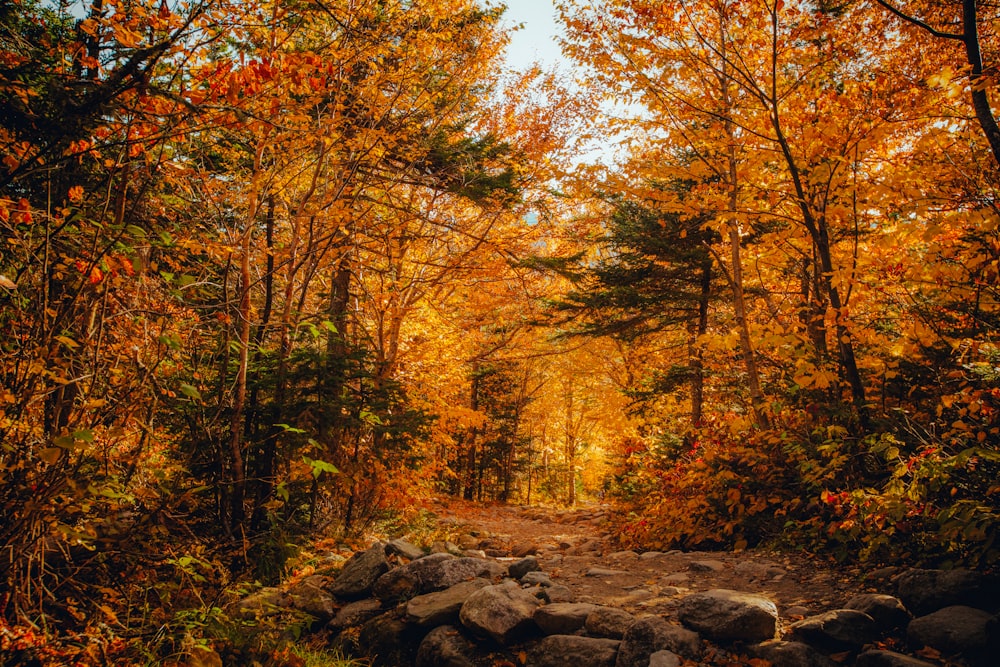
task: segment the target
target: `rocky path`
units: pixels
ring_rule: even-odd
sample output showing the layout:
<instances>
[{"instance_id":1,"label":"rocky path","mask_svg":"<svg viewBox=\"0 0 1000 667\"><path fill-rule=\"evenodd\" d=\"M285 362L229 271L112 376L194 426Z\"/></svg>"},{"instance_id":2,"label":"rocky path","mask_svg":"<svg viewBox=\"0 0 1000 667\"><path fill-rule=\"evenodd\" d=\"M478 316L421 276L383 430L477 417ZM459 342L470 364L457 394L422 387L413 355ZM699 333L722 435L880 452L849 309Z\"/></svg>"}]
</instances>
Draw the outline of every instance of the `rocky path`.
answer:
<instances>
[{"instance_id":1,"label":"rocky path","mask_svg":"<svg viewBox=\"0 0 1000 667\"><path fill-rule=\"evenodd\" d=\"M607 508L593 507L568 511L450 503L433 508L437 524L432 538L407 540L391 535L344 560L336 555L281 588L264 589L238 603L236 612L243 618L306 613L314 640L385 667L696 667L836 667L841 664L862 667L985 667L1000 664L1000 578L970 571L837 568L805 554L747 552L651 552L615 551Z\"/></svg>"},{"instance_id":2,"label":"rocky path","mask_svg":"<svg viewBox=\"0 0 1000 667\"><path fill-rule=\"evenodd\" d=\"M888 579L896 572L892 569L836 568L816 558L754 550L738 553L712 552L647 552L619 551L614 548L609 530L609 508L600 506L561 510L532 507L452 505L435 507L441 523L461 548L481 549L491 556L516 558L534 554L553 581L571 587L579 601L615 606L637 613L668 613L685 594L713 589L753 590L775 601L785 621L792 622L813 614L840 607L856 594L884 590Z\"/></svg>"}]
</instances>

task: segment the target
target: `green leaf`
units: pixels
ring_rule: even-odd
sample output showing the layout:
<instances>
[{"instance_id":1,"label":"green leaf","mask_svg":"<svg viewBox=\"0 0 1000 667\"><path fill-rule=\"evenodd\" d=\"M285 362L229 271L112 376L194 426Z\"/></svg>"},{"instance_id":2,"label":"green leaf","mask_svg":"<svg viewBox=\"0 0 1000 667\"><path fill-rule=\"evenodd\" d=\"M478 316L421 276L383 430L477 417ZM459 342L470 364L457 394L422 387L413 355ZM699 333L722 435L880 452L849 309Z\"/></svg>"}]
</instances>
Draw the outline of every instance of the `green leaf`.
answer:
<instances>
[{"instance_id":1,"label":"green leaf","mask_svg":"<svg viewBox=\"0 0 1000 667\"><path fill-rule=\"evenodd\" d=\"M180 386L180 391L186 396L194 400L201 400L202 397L199 391L193 386L189 384L183 384L183 382Z\"/></svg>"},{"instance_id":2,"label":"green leaf","mask_svg":"<svg viewBox=\"0 0 1000 667\"><path fill-rule=\"evenodd\" d=\"M145 230L133 224L130 224L126 226L125 230L131 235L138 238L145 238L147 235Z\"/></svg>"},{"instance_id":3,"label":"green leaf","mask_svg":"<svg viewBox=\"0 0 1000 667\"><path fill-rule=\"evenodd\" d=\"M321 327L332 333L339 333L336 327L330 320L325 320L321 322Z\"/></svg>"},{"instance_id":4,"label":"green leaf","mask_svg":"<svg viewBox=\"0 0 1000 667\"><path fill-rule=\"evenodd\" d=\"M303 461L312 468L312 477L317 478L324 472L327 472L332 474L340 472L333 464L325 461L312 459L306 456L303 456Z\"/></svg>"},{"instance_id":5,"label":"green leaf","mask_svg":"<svg viewBox=\"0 0 1000 667\"><path fill-rule=\"evenodd\" d=\"M302 434L307 432L305 430L293 427L291 425L283 423L278 423L274 425L279 428L280 428L286 432L291 433Z\"/></svg>"},{"instance_id":6,"label":"green leaf","mask_svg":"<svg viewBox=\"0 0 1000 667\"><path fill-rule=\"evenodd\" d=\"M94 437L93 432L87 429L82 429L73 432L73 437L75 440L87 442L94 442Z\"/></svg>"}]
</instances>

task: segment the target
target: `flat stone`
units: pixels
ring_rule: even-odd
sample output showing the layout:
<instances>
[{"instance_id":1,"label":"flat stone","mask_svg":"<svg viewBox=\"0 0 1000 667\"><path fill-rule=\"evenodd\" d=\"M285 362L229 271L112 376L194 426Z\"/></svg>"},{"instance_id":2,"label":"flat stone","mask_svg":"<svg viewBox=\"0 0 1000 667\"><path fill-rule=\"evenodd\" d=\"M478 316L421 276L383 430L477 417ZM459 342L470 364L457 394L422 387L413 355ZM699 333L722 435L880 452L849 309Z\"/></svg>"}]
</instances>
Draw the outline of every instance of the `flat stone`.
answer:
<instances>
[{"instance_id":1,"label":"flat stone","mask_svg":"<svg viewBox=\"0 0 1000 667\"><path fill-rule=\"evenodd\" d=\"M929 646L947 656L959 654L977 663L989 653L996 657L996 652L1000 647L1000 638L996 634L996 622L991 614L982 610L966 606L957 605L943 608L930 614L915 619L908 624L906 633L909 643L916 647Z\"/></svg>"},{"instance_id":2,"label":"flat stone","mask_svg":"<svg viewBox=\"0 0 1000 667\"><path fill-rule=\"evenodd\" d=\"M587 603L556 603L539 607L534 614L534 621L545 635L568 635L574 633L583 627L589 614L596 609L595 605Z\"/></svg>"},{"instance_id":3,"label":"flat stone","mask_svg":"<svg viewBox=\"0 0 1000 667\"><path fill-rule=\"evenodd\" d=\"M832 651L855 649L873 641L877 636L875 622L870 616L857 610L841 609L826 612L805 618L792 624L790 628L793 635L814 646Z\"/></svg>"},{"instance_id":4,"label":"flat stone","mask_svg":"<svg viewBox=\"0 0 1000 667\"><path fill-rule=\"evenodd\" d=\"M521 589L516 582L508 580L502 584L483 587L473 593L462 606L459 616L462 624L476 634L487 636L504 645L531 632L537 627L533 620L533 615L541 602L529 592Z\"/></svg>"},{"instance_id":5,"label":"flat stone","mask_svg":"<svg viewBox=\"0 0 1000 667\"><path fill-rule=\"evenodd\" d=\"M328 577L321 575L312 575L301 580L288 589L292 607L323 621L327 621L335 615L337 606L335 599L326 589L329 584Z\"/></svg>"},{"instance_id":6,"label":"flat stone","mask_svg":"<svg viewBox=\"0 0 1000 667\"><path fill-rule=\"evenodd\" d=\"M618 608L602 606L596 606L587 617L584 627L588 635L616 639L621 639L627 630L636 620L632 614Z\"/></svg>"},{"instance_id":7,"label":"flat stone","mask_svg":"<svg viewBox=\"0 0 1000 667\"><path fill-rule=\"evenodd\" d=\"M429 555L389 571L377 580L372 589L373 594L380 599L389 601L408 599L418 594L430 592L436 588L436 583L441 580L443 563L456 559L453 555L445 553L438 553Z\"/></svg>"},{"instance_id":8,"label":"flat stone","mask_svg":"<svg viewBox=\"0 0 1000 667\"><path fill-rule=\"evenodd\" d=\"M365 551L354 554L346 563L331 585L329 590L336 596L345 599L358 599L367 596L372 590L374 584L390 568L385 556L385 546L381 544L376 544Z\"/></svg>"},{"instance_id":9,"label":"flat stone","mask_svg":"<svg viewBox=\"0 0 1000 667\"><path fill-rule=\"evenodd\" d=\"M697 660L700 656L700 639L697 633L672 624L660 616L646 616L635 621L627 630L620 645L615 667L648 667L650 657L653 653L663 650L668 650L688 659Z\"/></svg>"},{"instance_id":10,"label":"flat stone","mask_svg":"<svg viewBox=\"0 0 1000 667\"><path fill-rule=\"evenodd\" d=\"M660 581L666 585L673 585L682 584L690 581L690 575L683 572L679 572L663 576Z\"/></svg>"},{"instance_id":11,"label":"flat stone","mask_svg":"<svg viewBox=\"0 0 1000 667\"><path fill-rule=\"evenodd\" d=\"M762 641L774 638L777 627L778 615L776 606L772 601L762 596L725 589L714 589L706 592L689 595L681 600L678 610L678 618L687 626L713 639L728 641L736 640L753 641Z\"/></svg>"},{"instance_id":12,"label":"flat stone","mask_svg":"<svg viewBox=\"0 0 1000 667\"><path fill-rule=\"evenodd\" d=\"M427 555L421 548L403 539L394 539L387 543L385 549L387 555L399 555L411 561L419 559Z\"/></svg>"},{"instance_id":13,"label":"flat stone","mask_svg":"<svg viewBox=\"0 0 1000 667\"><path fill-rule=\"evenodd\" d=\"M490 585L490 580L478 578L470 581L459 583L442 591L434 592L414 597L406 604L406 616L407 620L421 627L436 627L442 625L457 623L461 607L471 594L483 587Z\"/></svg>"},{"instance_id":14,"label":"flat stone","mask_svg":"<svg viewBox=\"0 0 1000 667\"><path fill-rule=\"evenodd\" d=\"M506 570L501 564L495 561L476 558L463 557L450 560L442 561L440 565L440 575L436 578L426 578L424 588L430 590L439 590L448 588L463 581L467 581L477 578L484 578L492 580L498 580L505 574Z\"/></svg>"},{"instance_id":15,"label":"flat stone","mask_svg":"<svg viewBox=\"0 0 1000 667\"><path fill-rule=\"evenodd\" d=\"M647 551L639 554L639 560L650 560L665 556L665 553L661 551Z\"/></svg>"},{"instance_id":16,"label":"flat stone","mask_svg":"<svg viewBox=\"0 0 1000 667\"><path fill-rule=\"evenodd\" d=\"M569 665L576 667L615 667L619 644L616 640L566 635L550 635L541 640L534 648L527 664L531 667L565 667Z\"/></svg>"},{"instance_id":17,"label":"flat stone","mask_svg":"<svg viewBox=\"0 0 1000 667\"><path fill-rule=\"evenodd\" d=\"M689 570L696 572L718 572L726 568L723 562L716 560L697 560L691 562L689 565Z\"/></svg>"},{"instance_id":18,"label":"flat stone","mask_svg":"<svg viewBox=\"0 0 1000 667\"><path fill-rule=\"evenodd\" d=\"M592 577L611 577L629 574L624 571L600 567L593 567L586 570L585 576Z\"/></svg>"},{"instance_id":19,"label":"flat stone","mask_svg":"<svg viewBox=\"0 0 1000 667\"><path fill-rule=\"evenodd\" d=\"M936 667L936 663L932 663L902 654L885 650L870 650L862 653L856 658L855 667Z\"/></svg>"},{"instance_id":20,"label":"flat stone","mask_svg":"<svg viewBox=\"0 0 1000 667\"><path fill-rule=\"evenodd\" d=\"M239 618L248 619L264 617L279 613L292 607L292 597L285 591L275 587L265 587L241 600L237 603L237 614Z\"/></svg>"},{"instance_id":21,"label":"flat stone","mask_svg":"<svg viewBox=\"0 0 1000 667\"><path fill-rule=\"evenodd\" d=\"M749 652L754 656L768 661L772 667L836 667L836 663L812 647L804 643L791 641L770 640L750 647Z\"/></svg>"}]
</instances>

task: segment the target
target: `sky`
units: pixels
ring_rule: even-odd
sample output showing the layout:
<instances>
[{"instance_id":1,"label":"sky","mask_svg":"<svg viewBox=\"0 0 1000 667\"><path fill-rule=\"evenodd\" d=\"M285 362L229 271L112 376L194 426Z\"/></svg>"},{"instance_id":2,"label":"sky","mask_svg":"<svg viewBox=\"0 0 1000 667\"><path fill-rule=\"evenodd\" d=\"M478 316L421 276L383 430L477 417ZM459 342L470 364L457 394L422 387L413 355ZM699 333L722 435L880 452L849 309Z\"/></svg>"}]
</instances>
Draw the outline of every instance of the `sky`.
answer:
<instances>
[{"instance_id":1,"label":"sky","mask_svg":"<svg viewBox=\"0 0 1000 667\"><path fill-rule=\"evenodd\" d=\"M512 68L524 69L530 66L533 62L538 61L544 66L552 66L563 62L558 45L554 40L559 31L557 25L555 9L551 0L502 0L508 6L503 18L506 24L512 26L523 23L525 27L514 32L507 50L507 59Z\"/></svg>"}]
</instances>

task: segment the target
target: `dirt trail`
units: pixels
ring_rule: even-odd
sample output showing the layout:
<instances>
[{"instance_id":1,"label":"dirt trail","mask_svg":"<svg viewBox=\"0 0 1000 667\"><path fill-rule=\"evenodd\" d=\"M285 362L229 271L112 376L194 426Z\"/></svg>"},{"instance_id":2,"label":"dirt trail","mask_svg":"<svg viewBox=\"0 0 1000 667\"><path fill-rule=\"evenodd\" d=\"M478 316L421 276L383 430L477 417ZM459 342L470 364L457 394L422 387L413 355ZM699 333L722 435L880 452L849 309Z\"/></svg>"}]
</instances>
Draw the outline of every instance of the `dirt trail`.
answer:
<instances>
[{"instance_id":1,"label":"dirt trail","mask_svg":"<svg viewBox=\"0 0 1000 667\"><path fill-rule=\"evenodd\" d=\"M576 594L576 600L619 607L634 613L668 614L683 596L717 587L764 594L775 602L786 623L814 613L839 608L855 594L883 589L889 572L866 572L858 568L836 568L808 555L751 550L743 552L651 552L615 551L612 545L607 507L595 506L571 510L448 503L434 509L442 526L465 548L484 549L491 556L515 558L534 553L554 583L566 585Z\"/></svg>"}]
</instances>

